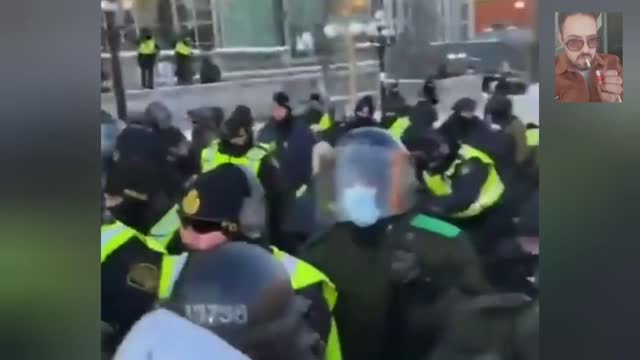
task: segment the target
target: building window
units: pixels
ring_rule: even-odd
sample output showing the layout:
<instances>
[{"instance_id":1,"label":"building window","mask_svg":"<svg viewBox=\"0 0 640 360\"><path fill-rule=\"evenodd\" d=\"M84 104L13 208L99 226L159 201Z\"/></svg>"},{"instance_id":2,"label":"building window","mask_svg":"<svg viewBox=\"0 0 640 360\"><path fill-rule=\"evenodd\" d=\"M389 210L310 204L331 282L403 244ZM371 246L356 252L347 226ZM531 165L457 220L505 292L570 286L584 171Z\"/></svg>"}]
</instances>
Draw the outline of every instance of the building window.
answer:
<instances>
[{"instance_id":1,"label":"building window","mask_svg":"<svg viewBox=\"0 0 640 360\"><path fill-rule=\"evenodd\" d=\"M461 10L460 14L462 22L463 21L468 21L469 19L469 5L467 1L463 1L461 5Z\"/></svg>"},{"instance_id":2,"label":"building window","mask_svg":"<svg viewBox=\"0 0 640 360\"><path fill-rule=\"evenodd\" d=\"M298 0L289 2L287 11L289 20L288 22L292 56L297 57L311 56L316 55L318 48L318 40L322 37L322 33L325 22L324 16L326 9L326 2L315 0Z\"/></svg>"},{"instance_id":3,"label":"building window","mask_svg":"<svg viewBox=\"0 0 640 360\"><path fill-rule=\"evenodd\" d=\"M275 0L260 0L260 6L256 5L257 0L218 0L221 21L222 39L222 43L224 47L271 47L283 45L282 32L282 25L281 21L277 21L279 15L276 10L280 8Z\"/></svg>"},{"instance_id":4,"label":"building window","mask_svg":"<svg viewBox=\"0 0 640 360\"><path fill-rule=\"evenodd\" d=\"M205 50L209 50L213 48L215 43L214 30L214 16L210 0L175 0L177 23L180 30L190 32L194 42L195 47Z\"/></svg>"},{"instance_id":5,"label":"building window","mask_svg":"<svg viewBox=\"0 0 640 360\"><path fill-rule=\"evenodd\" d=\"M468 22L465 22L460 25L460 41L465 41L469 40L469 26Z\"/></svg>"}]
</instances>

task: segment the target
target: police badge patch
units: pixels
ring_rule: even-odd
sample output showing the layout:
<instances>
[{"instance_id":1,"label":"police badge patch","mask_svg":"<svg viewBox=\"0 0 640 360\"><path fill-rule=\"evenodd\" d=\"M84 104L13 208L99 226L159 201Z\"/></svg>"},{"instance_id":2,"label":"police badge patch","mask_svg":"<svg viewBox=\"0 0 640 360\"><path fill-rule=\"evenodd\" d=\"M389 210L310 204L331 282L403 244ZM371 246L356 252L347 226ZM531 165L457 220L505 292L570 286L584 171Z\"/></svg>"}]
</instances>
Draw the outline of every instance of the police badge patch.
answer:
<instances>
[{"instance_id":1,"label":"police badge patch","mask_svg":"<svg viewBox=\"0 0 640 360\"><path fill-rule=\"evenodd\" d=\"M151 294L157 292L159 285L159 278L160 274L157 267L148 263L140 263L132 266L130 269L126 279L127 285Z\"/></svg>"},{"instance_id":2,"label":"police badge patch","mask_svg":"<svg viewBox=\"0 0 640 360\"><path fill-rule=\"evenodd\" d=\"M190 215L194 215L199 209L200 203L199 194L196 189L192 189L183 199L181 205L183 210L185 214Z\"/></svg>"}]
</instances>

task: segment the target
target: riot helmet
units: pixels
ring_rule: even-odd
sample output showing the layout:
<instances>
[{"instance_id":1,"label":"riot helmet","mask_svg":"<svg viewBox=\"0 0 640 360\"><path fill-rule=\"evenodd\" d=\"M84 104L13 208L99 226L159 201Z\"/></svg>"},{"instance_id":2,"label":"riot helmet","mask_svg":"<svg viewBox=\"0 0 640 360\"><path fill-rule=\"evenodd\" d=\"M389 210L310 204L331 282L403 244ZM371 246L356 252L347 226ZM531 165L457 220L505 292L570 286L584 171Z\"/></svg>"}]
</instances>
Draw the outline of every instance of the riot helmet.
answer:
<instances>
[{"instance_id":1,"label":"riot helmet","mask_svg":"<svg viewBox=\"0 0 640 360\"><path fill-rule=\"evenodd\" d=\"M270 252L261 247L241 242L225 244L214 250L191 253L176 281L170 298L161 304L162 307L188 319L195 324L210 331L255 360L287 359L296 360L320 360L324 355L324 347L318 335L306 325L304 318L309 305L307 301L295 295L289 275L284 267L274 258Z\"/></svg>"},{"instance_id":2,"label":"riot helmet","mask_svg":"<svg viewBox=\"0 0 640 360\"><path fill-rule=\"evenodd\" d=\"M166 105L158 101L154 101L148 105L144 111L144 117L147 124L150 127L158 129L166 129L171 126L173 117L172 113Z\"/></svg>"},{"instance_id":3,"label":"riot helmet","mask_svg":"<svg viewBox=\"0 0 640 360\"><path fill-rule=\"evenodd\" d=\"M414 199L415 181L414 173L409 154L403 145L397 141L387 132L378 128L367 127L351 130L338 140L335 150L334 193L336 220L341 221L350 221L361 227L367 227L384 218L403 213L411 207Z\"/></svg>"}]
</instances>

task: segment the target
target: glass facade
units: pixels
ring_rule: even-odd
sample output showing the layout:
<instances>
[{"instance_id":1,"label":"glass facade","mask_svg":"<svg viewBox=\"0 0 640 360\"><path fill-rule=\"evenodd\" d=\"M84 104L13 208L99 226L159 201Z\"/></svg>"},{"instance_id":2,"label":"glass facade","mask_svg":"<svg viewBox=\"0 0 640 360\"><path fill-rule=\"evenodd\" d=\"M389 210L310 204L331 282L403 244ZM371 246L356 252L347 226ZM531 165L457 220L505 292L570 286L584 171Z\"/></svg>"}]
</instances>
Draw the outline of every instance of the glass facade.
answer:
<instances>
[{"instance_id":1,"label":"glass facade","mask_svg":"<svg viewBox=\"0 0 640 360\"><path fill-rule=\"evenodd\" d=\"M328 10L324 1L312 0L298 0L294 1L290 1L287 8L288 18L289 36L292 49L292 53L293 57L311 56L316 54L318 38L322 36L323 29L326 22L325 17Z\"/></svg>"},{"instance_id":2,"label":"glass facade","mask_svg":"<svg viewBox=\"0 0 640 360\"><path fill-rule=\"evenodd\" d=\"M216 3L220 15L221 25L222 47L271 47L284 45L284 39L282 26L283 22L281 18L282 11L281 0L260 0L260 5L256 5L256 0L217 0Z\"/></svg>"},{"instance_id":3,"label":"glass facade","mask_svg":"<svg viewBox=\"0 0 640 360\"><path fill-rule=\"evenodd\" d=\"M149 28L154 34L161 49L172 49L179 32L190 31L195 47L204 50L216 48L241 48L290 46L293 57L317 56L319 40L323 35L323 29L327 21L329 2L320 0L158 0L151 2L144 2L144 6L133 6L123 14L121 27L122 41L121 50L136 50L136 41L141 28ZM387 14L396 13L400 18L407 0L379 0L379 4L393 3ZM103 29L102 44L103 52L107 52L103 20ZM360 0L373 13L374 7L370 6L370 0Z\"/></svg>"}]
</instances>

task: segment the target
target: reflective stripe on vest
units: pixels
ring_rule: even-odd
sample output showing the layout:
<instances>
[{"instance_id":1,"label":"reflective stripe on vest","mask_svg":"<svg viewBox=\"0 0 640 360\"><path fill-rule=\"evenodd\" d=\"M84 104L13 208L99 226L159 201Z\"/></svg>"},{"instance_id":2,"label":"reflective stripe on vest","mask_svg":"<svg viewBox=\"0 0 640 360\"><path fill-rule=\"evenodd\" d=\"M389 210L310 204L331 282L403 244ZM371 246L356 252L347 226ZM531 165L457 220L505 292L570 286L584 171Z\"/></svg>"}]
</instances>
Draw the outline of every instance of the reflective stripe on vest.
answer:
<instances>
[{"instance_id":1,"label":"reflective stripe on vest","mask_svg":"<svg viewBox=\"0 0 640 360\"><path fill-rule=\"evenodd\" d=\"M201 167L203 173L211 170L224 163L230 163L247 167L253 174L257 175L259 170L262 159L268 154L268 151L258 146L255 146L248 151L243 157L234 157L220 153L218 150L219 140L215 140L210 146L202 150L201 157Z\"/></svg>"},{"instance_id":2,"label":"reflective stripe on vest","mask_svg":"<svg viewBox=\"0 0 640 360\"><path fill-rule=\"evenodd\" d=\"M338 293L333 283L320 271L308 263L292 256L272 246L272 250L275 257L283 264L289 275L291 280L293 289L298 290L318 283L322 283L323 289L323 295L328 304L332 312L337 302ZM341 350L337 327L332 315L331 322L331 327L327 343L325 360L342 360Z\"/></svg>"},{"instance_id":3,"label":"reflective stripe on vest","mask_svg":"<svg viewBox=\"0 0 640 360\"><path fill-rule=\"evenodd\" d=\"M167 212L160 221L153 226L148 235L157 241L156 242L160 244L164 247L167 246L169 241L180 227L180 220L178 214L178 207L176 204L172 209Z\"/></svg>"},{"instance_id":4,"label":"reflective stripe on vest","mask_svg":"<svg viewBox=\"0 0 640 360\"><path fill-rule=\"evenodd\" d=\"M154 38L146 41L141 42L138 49L138 53L144 55L151 55L156 53L156 46Z\"/></svg>"},{"instance_id":5,"label":"reflective stripe on vest","mask_svg":"<svg viewBox=\"0 0 640 360\"><path fill-rule=\"evenodd\" d=\"M328 113L323 114L323 115L318 123L311 126L312 130L315 131L325 131L329 129L331 127L332 123L331 119Z\"/></svg>"},{"instance_id":6,"label":"reflective stripe on vest","mask_svg":"<svg viewBox=\"0 0 640 360\"><path fill-rule=\"evenodd\" d=\"M112 224L101 227L101 263L105 261L110 255L130 239L135 237L146 245L150 249L162 253L167 253L163 246L151 238L146 237L133 229L120 222L116 222Z\"/></svg>"},{"instance_id":7,"label":"reflective stripe on vest","mask_svg":"<svg viewBox=\"0 0 640 360\"><path fill-rule=\"evenodd\" d=\"M171 295L174 285L188 258L188 253L184 253L180 255L165 255L162 260L160 282L158 293L158 299L166 299Z\"/></svg>"},{"instance_id":8,"label":"reflective stripe on vest","mask_svg":"<svg viewBox=\"0 0 640 360\"><path fill-rule=\"evenodd\" d=\"M183 41L178 41L176 44L174 52L182 55L189 56L192 54L192 48L189 46Z\"/></svg>"},{"instance_id":9,"label":"reflective stripe on vest","mask_svg":"<svg viewBox=\"0 0 640 360\"><path fill-rule=\"evenodd\" d=\"M539 128L532 128L534 129L529 129L525 131L526 137L527 145L533 147L538 146L539 144Z\"/></svg>"},{"instance_id":10,"label":"reflective stripe on vest","mask_svg":"<svg viewBox=\"0 0 640 360\"><path fill-rule=\"evenodd\" d=\"M107 257L134 235L136 232L119 222L113 224L104 226L101 229L101 263L105 261Z\"/></svg>"},{"instance_id":11,"label":"reflective stripe on vest","mask_svg":"<svg viewBox=\"0 0 640 360\"><path fill-rule=\"evenodd\" d=\"M403 135L406 130L410 125L411 124L409 118L409 117L404 116L406 117L401 117L396 120L388 130L391 135L397 140L400 141Z\"/></svg>"},{"instance_id":12,"label":"reflective stripe on vest","mask_svg":"<svg viewBox=\"0 0 640 360\"><path fill-rule=\"evenodd\" d=\"M457 165L461 162L473 158L477 158L489 166L489 174L481 188L480 193L476 201L465 210L451 215L456 218L463 218L475 216L484 210L494 205L501 197L504 192L505 188L495 168L493 160L483 152L467 145L463 144L459 152L460 158L456 159L444 174L431 176L424 171L423 178L427 187L437 196L445 196L451 194L451 178Z\"/></svg>"}]
</instances>

